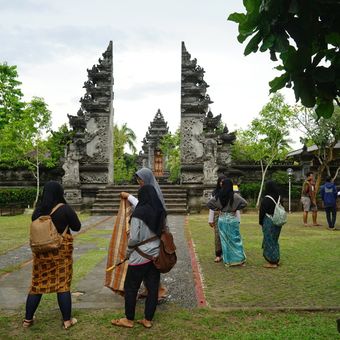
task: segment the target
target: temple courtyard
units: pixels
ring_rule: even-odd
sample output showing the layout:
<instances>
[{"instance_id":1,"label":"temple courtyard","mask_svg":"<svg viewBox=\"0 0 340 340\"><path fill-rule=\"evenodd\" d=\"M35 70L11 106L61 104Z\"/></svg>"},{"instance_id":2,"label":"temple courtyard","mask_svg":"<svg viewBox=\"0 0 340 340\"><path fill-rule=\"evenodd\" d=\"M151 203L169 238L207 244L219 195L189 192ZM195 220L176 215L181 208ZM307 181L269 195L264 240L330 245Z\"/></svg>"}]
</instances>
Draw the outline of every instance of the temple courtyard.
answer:
<instances>
[{"instance_id":1,"label":"temple courtyard","mask_svg":"<svg viewBox=\"0 0 340 340\"><path fill-rule=\"evenodd\" d=\"M115 217L80 215L83 222L82 232L75 236L74 267L72 287L74 316L79 320L78 324L68 331L63 330L55 294L45 295L37 311L35 326L25 330L21 326L24 315L25 299L30 282L31 268L31 254L27 242L30 215L0 216L1 239L0 245L0 339L107 339L156 338L173 337L182 339L339 339L335 321L340 317L340 265L340 231L327 231L324 213L319 211L319 227L303 227L301 221L301 213L290 213L288 223L283 227L280 239L281 253L281 265L276 269L262 268L264 262L261 249L262 235L258 222L258 215L253 212L241 215L241 232L247 257L246 266L241 268L227 268L221 263L214 263L214 247L213 232L207 223L207 214L187 215L174 215L169 217L170 227L175 237L177 247L178 263L171 272L162 276L162 280L169 290L168 298L160 304L156 312L153 328L148 330L136 324L132 330L111 326L110 320L122 316L124 308L124 300L103 286L104 282L107 250ZM137 305L137 318L141 317L143 312L143 300Z\"/></svg>"}]
</instances>

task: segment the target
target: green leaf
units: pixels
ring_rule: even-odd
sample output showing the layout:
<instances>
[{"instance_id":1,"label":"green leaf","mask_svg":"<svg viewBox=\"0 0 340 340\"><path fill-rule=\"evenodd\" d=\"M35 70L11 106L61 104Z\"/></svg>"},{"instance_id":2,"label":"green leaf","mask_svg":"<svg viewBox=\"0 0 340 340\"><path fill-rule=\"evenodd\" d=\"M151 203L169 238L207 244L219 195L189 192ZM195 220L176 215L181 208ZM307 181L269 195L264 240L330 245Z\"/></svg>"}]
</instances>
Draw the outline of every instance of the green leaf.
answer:
<instances>
[{"instance_id":1,"label":"green leaf","mask_svg":"<svg viewBox=\"0 0 340 340\"><path fill-rule=\"evenodd\" d=\"M245 56L249 55L252 52L256 52L258 49L258 45L260 42L262 38L262 36L260 32L258 32L249 42L246 47L244 53Z\"/></svg>"},{"instance_id":2,"label":"green leaf","mask_svg":"<svg viewBox=\"0 0 340 340\"><path fill-rule=\"evenodd\" d=\"M243 23L246 17L247 16L243 13L239 13L235 12L235 13L230 14L227 20L235 22L240 24Z\"/></svg>"},{"instance_id":3,"label":"green leaf","mask_svg":"<svg viewBox=\"0 0 340 340\"><path fill-rule=\"evenodd\" d=\"M270 93L278 92L277 91L284 87L289 80L289 75L286 73L285 73L280 76L275 78L271 81L269 82L270 88L271 86Z\"/></svg>"},{"instance_id":4,"label":"green leaf","mask_svg":"<svg viewBox=\"0 0 340 340\"><path fill-rule=\"evenodd\" d=\"M295 95L297 100L301 99L302 104L307 107L314 107L316 103L315 95L316 97L315 87L314 83L312 79L304 75L300 76L299 76L294 79L294 89Z\"/></svg>"},{"instance_id":5,"label":"green leaf","mask_svg":"<svg viewBox=\"0 0 340 340\"><path fill-rule=\"evenodd\" d=\"M260 3L261 5L261 0L243 0L243 4L249 14L250 13L256 11L258 12L259 11Z\"/></svg>"},{"instance_id":6,"label":"green leaf","mask_svg":"<svg viewBox=\"0 0 340 340\"><path fill-rule=\"evenodd\" d=\"M326 118L330 118L332 115L334 111L334 107L333 102L332 100L323 100L321 99L316 108L316 110L315 110L319 118L322 117Z\"/></svg>"},{"instance_id":7,"label":"green leaf","mask_svg":"<svg viewBox=\"0 0 340 340\"><path fill-rule=\"evenodd\" d=\"M267 49L272 47L275 40L275 36L273 34L269 34L271 35L265 37L263 40L263 42L260 48L260 51L263 52L267 50Z\"/></svg>"},{"instance_id":8,"label":"green leaf","mask_svg":"<svg viewBox=\"0 0 340 340\"><path fill-rule=\"evenodd\" d=\"M334 70L322 66L316 68L314 73L313 78L318 82L331 82L335 80L335 74Z\"/></svg>"},{"instance_id":9,"label":"green leaf","mask_svg":"<svg viewBox=\"0 0 340 340\"><path fill-rule=\"evenodd\" d=\"M340 45L340 33L336 32L332 32L328 34L325 37L326 42L332 45L339 47Z\"/></svg>"}]
</instances>

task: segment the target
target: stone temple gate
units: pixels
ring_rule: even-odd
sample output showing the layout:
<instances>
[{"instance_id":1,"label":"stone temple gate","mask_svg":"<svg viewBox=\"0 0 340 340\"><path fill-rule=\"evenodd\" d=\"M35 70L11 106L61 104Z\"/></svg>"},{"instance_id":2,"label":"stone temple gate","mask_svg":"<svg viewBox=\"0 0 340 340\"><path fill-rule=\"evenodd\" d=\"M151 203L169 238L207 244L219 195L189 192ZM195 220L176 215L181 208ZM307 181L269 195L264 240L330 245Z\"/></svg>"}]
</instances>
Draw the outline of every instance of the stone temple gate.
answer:
<instances>
[{"instance_id":1,"label":"stone temple gate","mask_svg":"<svg viewBox=\"0 0 340 340\"><path fill-rule=\"evenodd\" d=\"M215 117L209 108L209 104L213 103L207 93L208 84L204 80L204 69L197 64L197 59L192 59L185 46L184 42L182 42L181 95L181 184L198 184L213 185L217 182L218 173L225 173L231 163L230 146L236 137L234 133L229 133L227 126L221 126L221 113Z\"/></svg>"},{"instance_id":2,"label":"stone temple gate","mask_svg":"<svg viewBox=\"0 0 340 340\"><path fill-rule=\"evenodd\" d=\"M73 129L74 135L72 142L68 147L66 154L66 160L63 166L65 173L62 179L65 190L66 200L75 206L93 201L98 189L105 186L113 181L113 68L112 42L110 42L106 51L102 54L102 58L98 59L98 64L87 70L88 76L88 80L84 84L85 92L84 96L80 99L81 106L76 116L68 115L70 125Z\"/></svg>"},{"instance_id":3,"label":"stone temple gate","mask_svg":"<svg viewBox=\"0 0 340 340\"><path fill-rule=\"evenodd\" d=\"M113 68L112 41L108 47L99 60L98 64L87 70L88 78L84 83L85 93L80 100L81 106L76 116L68 115L70 125L73 129L74 135L72 142L67 149L65 162L63 166L65 173L62 179L67 200L74 206L80 206L94 201L97 192L113 182ZM207 92L208 85L204 80L204 69L198 65L196 59L192 59L182 41L181 94L181 184L190 188L196 188L191 196L196 196L196 206L216 183L218 173L227 173L231 163L230 146L235 139L235 133L229 133L227 127L221 125L221 114L214 116L209 107L212 102ZM143 140L142 151L139 156L139 166L145 166L151 168L160 182L166 182L168 175L166 167L166 162L159 147L161 137L168 132L168 127L160 110L158 110Z\"/></svg>"}]
</instances>

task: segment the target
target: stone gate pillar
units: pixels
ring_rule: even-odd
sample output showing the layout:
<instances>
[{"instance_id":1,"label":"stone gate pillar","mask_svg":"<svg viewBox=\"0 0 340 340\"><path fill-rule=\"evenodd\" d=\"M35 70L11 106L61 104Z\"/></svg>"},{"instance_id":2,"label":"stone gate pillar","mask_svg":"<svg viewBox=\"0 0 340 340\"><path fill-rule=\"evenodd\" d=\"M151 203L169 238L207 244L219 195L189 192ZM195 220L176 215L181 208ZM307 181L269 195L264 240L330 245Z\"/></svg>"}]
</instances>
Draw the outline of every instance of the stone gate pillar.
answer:
<instances>
[{"instance_id":1,"label":"stone gate pillar","mask_svg":"<svg viewBox=\"0 0 340 340\"><path fill-rule=\"evenodd\" d=\"M67 155L72 151L77 156L67 157L64 166L65 174L63 178L63 183L65 187L66 198L68 193L72 193L69 198L74 195L75 189L78 189L82 196L82 202L93 201L97 190L113 182L113 87L113 71L112 40L106 51L102 54L102 58L98 59L98 64L87 70L88 76L88 80L83 84L86 91L85 95L80 99L81 107L76 116L68 115L70 124L74 132L74 137L71 146L68 148ZM77 180L73 180L66 170L70 167L70 163L73 170L76 166L79 172ZM77 158L77 164L72 158ZM73 200L80 199L73 196Z\"/></svg>"}]
</instances>

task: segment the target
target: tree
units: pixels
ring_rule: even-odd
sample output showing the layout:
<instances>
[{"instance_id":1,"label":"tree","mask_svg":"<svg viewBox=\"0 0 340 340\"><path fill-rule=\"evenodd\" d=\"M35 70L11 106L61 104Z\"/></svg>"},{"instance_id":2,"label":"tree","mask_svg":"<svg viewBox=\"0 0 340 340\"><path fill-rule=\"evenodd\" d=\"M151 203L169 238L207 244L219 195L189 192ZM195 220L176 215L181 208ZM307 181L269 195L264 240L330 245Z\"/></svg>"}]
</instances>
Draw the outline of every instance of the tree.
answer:
<instances>
[{"instance_id":1,"label":"tree","mask_svg":"<svg viewBox=\"0 0 340 340\"><path fill-rule=\"evenodd\" d=\"M135 133L129 128L125 122L121 127L115 124L113 129L114 137L114 153L113 157L114 161L114 183L121 183L125 181L130 181L132 177L136 170L136 163L131 162L131 156L135 155L136 149L134 143L136 139ZM127 147L132 151L133 155L129 155L125 154L125 147ZM136 156L134 159L136 160Z\"/></svg>"},{"instance_id":2,"label":"tree","mask_svg":"<svg viewBox=\"0 0 340 340\"><path fill-rule=\"evenodd\" d=\"M57 131L55 131L51 130L46 142L46 145L51 155L51 160L54 164L58 164L60 161L65 155L65 150L66 146L70 144L72 142L72 138L74 134L74 132L68 129L67 125L65 124L64 124L59 127Z\"/></svg>"},{"instance_id":3,"label":"tree","mask_svg":"<svg viewBox=\"0 0 340 340\"><path fill-rule=\"evenodd\" d=\"M237 132L237 138L233 148L233 156L240 160L252 160L259 163L261 167L261 184L259 193L256 204L258 208L265 179L268 168L272 165L275 160L284 160L289 149L288 141L291 116L293 116L293 110L284 102L284 98L280 93L276 93L271 97L270 102L265 105L259 114L259 118L254 119L249 126L247 130L242 130Z\"/></svg>"},{"instance_id":4,"label":"tree","mask_svg":"<svg viewBox=\"0 0 340 340\"><path fill-rule=\"evenodd\" d=\"M24 104L22 100L23 95L19 87L21 83L17 80L18 74L15 66L10 66L5 63L0 64L0 131L5 125L10 123L16 120L20 119L22 111Z\"/></svg>"},{"instance_id":5,"label":"tree","mask_svg":"<svg viewBox=\"0 0 340 340\"><path fill-rule=\"evenodd\" d=\"M180 129L176 129L178 130L173 134L169 133L162 137L160 145L160 148L166 160L166 166L170 173L169 178L170 182L177 182L180 177Z\"/></svg>"},{"instance_id":6,"label":"tree","mask_svg":"<svg viewBox=\"0 0 340 340\"><path fill-rule=\"evenodd\" d=\"M4 125L1 131L2 135L0 142L0 162L12 166L27 166L32 172L37 181L37 191L35 203L37 202L40 188L40 168L42 164L50 167L54 165L51 160L49 151L45 140L43 140L43 135L47 132L51 125L51 112L48 110L47 105L42 98L34 97L30 102L25 105L21 111L21 118L16 120L11 120L11 122Z\"/></svg>"},{"instance_id":7,"label":"tree","mask_svg":"<svg viewBox=\"0 0 340 340\"><path fill-rule=\"evenodd\" d=\"M310 108L316 106L316 114L320 117L331 117L334 110L334 100L340 105L339 99L340 91L340 57L339 48L340 44L339 1L335 0L244 0L243 3L247 13L233 13L227 19L238 23L239 30L238 41L242 43L251 36L244 51L245 56L258 51L265 52L269 49L271 60L277 61L277 53L281 60L281 64L275 68L284 72L270 82L270 94L286 86L289 88L293 85L296 101L300 100L303 105Z\"/></svg>"},{"instance_id":8,"label":"tree","mask_svg":"<svg viewBox=\"0 0 340 340\"><path fill-rule=\"evenodd\" d=\"M340 141L340 109L336 108L331 118L327 119L323 117L319 118L315 110L296 106L295 111L295 127L303 133L302 142L307 145L314 145L318 147L314 154L319 163L316 179L316 193L318 191L322 177L325 171L330 177L331 175L329 165L335 159L334 150L335 145ZM340 168L339 167L333 177L336 178Z\"/></svg>"}]
</instances>

